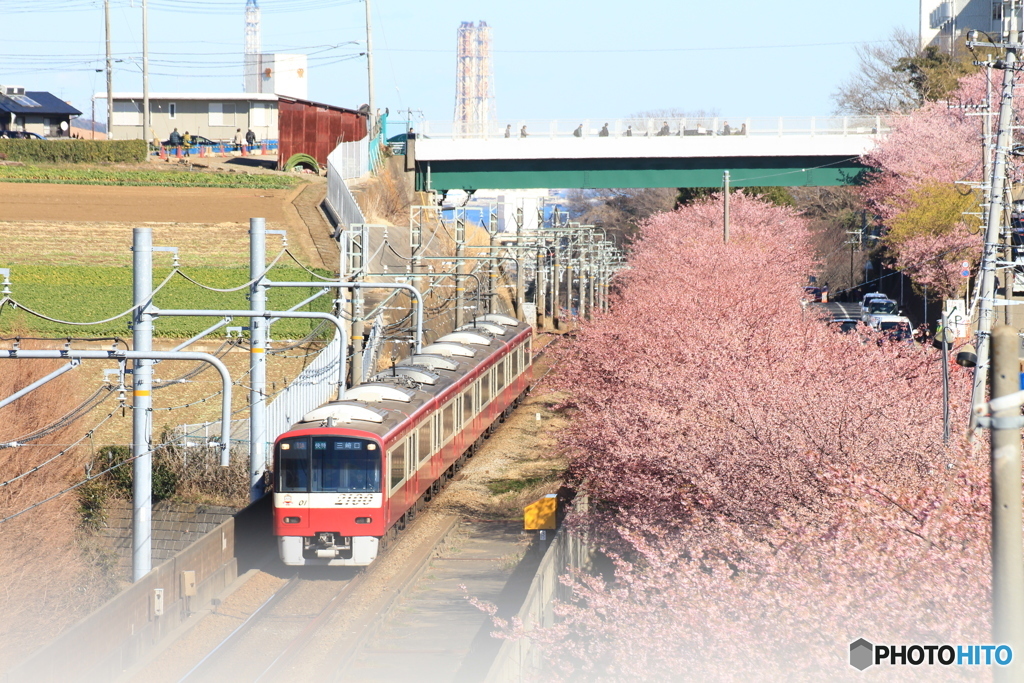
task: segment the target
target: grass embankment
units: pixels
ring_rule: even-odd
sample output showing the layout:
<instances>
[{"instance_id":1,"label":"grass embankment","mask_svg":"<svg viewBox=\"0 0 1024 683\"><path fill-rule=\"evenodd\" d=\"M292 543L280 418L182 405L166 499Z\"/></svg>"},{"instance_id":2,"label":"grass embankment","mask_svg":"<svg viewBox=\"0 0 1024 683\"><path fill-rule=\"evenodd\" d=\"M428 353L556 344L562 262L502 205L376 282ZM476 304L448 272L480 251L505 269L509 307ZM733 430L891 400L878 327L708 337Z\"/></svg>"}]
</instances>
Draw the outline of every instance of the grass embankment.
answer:
<instances>
[{"instance_id":1,"label":"grass embankment","mask_svg":"<svg viewBox=\"0 0 1024 683\"><path fill-rule=\"evenodd\" d=\"M133 287L131 268L74 266L41 266L19 265L11 297L20 304L49 317L65 321L88 322L107 319L131 308ZM13 332L27 336L123 336L129 334L130 315L100 325L78 326L54 322L37 317L23 310L5 307L0 314L0 333L9 335ZM247 289L234 292L213 292L199 287L176 275L169 283L154 296L154 306L165 309L248 309ZM189 276L206 285L223 289L242 285L249 281L248 268L197 267L188 269ZM155 336L181 338L196 334L212 324L214 319L207 317L186 318L164 317L155 322ZM313 294L314 289L269 289L267 296L267 310L285 310ZM272 330L276 339L297 339L306 336L320 322L290 319L276 322ZM312 277L300 268L283 266L273 269L273 278L279 281L309 281ZM323 311L329 310L330 296L324 296L305 306L300 310ZM170 273L169 268L154 269L154 287ZM248 321L240 319L233 324L244 325ZM325 329L324 336L329 338L333 332Z\"/></svg>"},{"instance_id":2,"label":"grass embankment","mask_svg":"<svg viewBox=\"0 0 1024 683\"><path fill-rule=\"evenodd\" d=\"M288 189L303 181L298 178L285 175L267 174L220 173L193 171L77 168L57 166L0 166L0 182L124 186L208 187L213 188L270 189Z\"/></svg>"}]
</instances>

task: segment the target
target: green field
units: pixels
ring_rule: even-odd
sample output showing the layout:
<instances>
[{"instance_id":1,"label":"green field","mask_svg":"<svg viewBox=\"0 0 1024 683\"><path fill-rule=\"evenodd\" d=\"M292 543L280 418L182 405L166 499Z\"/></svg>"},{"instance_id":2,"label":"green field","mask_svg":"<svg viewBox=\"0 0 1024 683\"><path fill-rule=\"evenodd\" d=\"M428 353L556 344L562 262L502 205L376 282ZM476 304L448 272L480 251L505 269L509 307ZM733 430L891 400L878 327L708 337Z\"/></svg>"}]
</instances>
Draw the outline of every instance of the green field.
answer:
<instances>
[{"instance_id":1,"label":"green field","mask_svg":"<svg viewBox=\"0 0 1024 683\"><path fill-rule=\"evenodd\" d=\"M106 319L132 307L132 272L131 268L71 266L38 266L18 265L14 274L11 297L20 304L46 316L64 321L89 322ZM32 336L127 336L131 315L99 325L77 326L54 322L37 317L26 311L5 306L0 312L0 334ZM154 306L166 309L248 309L247 290L229 293L213 292L201 288L176 275L154 298ZM199 267L186 270L190 277L210 287L227 288L245 284L249 279L248 268ZM212 325L216 319L207 317L187 318L164 317L156 320L154 334L159 337L186 338ZM314 293L315 289L269 289L267 296L267 310L283 310L291 307ZM291 319L275 323L270 332L274 339L296 339L307 336L320 322ZM300 268L281 266L271 270L270 279L280 281L310 281L313 277ZM328 311L332 297L329 293L299 310ZM171 271L167 267L154 270L154 287L160 284ZM231 325L248 325L248 319L236 319ZM324 337L329 338L333 331L325 329Z\"/></svg>"},{"instance_id":2,"label":"green field","mask_svg":"<svg viewBox=\"0 0 1024 683\"><path fill-rule=\"evenodd\" d=\"M303 180L285 175L265 174L220 173L193 171L129 170L86 169L55 166L0 166L0 182L129 186L209 187L217 188L289 189Z\"/></svg>"}]
</instances>

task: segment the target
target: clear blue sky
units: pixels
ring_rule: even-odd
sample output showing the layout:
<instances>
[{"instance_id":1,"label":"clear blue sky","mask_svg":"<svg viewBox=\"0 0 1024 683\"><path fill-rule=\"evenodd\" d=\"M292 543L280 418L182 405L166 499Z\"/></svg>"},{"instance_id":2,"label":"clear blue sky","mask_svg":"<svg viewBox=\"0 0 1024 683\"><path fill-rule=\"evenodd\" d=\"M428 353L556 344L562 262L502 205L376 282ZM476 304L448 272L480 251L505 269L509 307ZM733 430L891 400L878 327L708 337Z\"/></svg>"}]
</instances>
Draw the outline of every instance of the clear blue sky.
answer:
<instances>
[{"instance_id":1,"label":"clear blue sky","mask_svg":"<svg viewBox=\"0 0 1024 683\"><path fill-rule=\"evenodd\" d=\"M856 66L855 44L885 39L896 25L916 32L919 3L912 0L861 0L849 3L791 0L787 2L659 0L640 2L505 0L372 0L377 106L420 109L429 120L451 120L454 106L456 32L460 22L486 20L492 27L498 116L502 118L571 119L623 117L638 111L667 108L714 110L726 117L828 115L833 109L830 95ZM0 84L52 91L89 115L91 93L103 90L103 21L102 0L4 0L0 8L3 37L0 41ZM245 0L150 0L151 91L240 92ZM362 0L261 0L263 51L304 52L310 55L310 99L353 108L366 102L364 6ZM115 91L141 91L141 0L112 0L114 50L116 58Z\"/></svg>"}]
</instances>

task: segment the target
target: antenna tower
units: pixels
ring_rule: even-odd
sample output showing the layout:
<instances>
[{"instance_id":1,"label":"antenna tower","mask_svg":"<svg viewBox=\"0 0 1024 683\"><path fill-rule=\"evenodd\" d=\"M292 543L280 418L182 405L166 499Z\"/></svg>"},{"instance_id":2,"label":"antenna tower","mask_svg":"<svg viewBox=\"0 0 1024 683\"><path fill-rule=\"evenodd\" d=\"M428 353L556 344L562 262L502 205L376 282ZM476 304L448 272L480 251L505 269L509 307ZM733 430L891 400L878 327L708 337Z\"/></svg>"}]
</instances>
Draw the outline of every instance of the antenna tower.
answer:
<instances>
[{"instance_id":1,"label":"antenna tower","mask_svg":"<svg viewBox=\"0 0 1024 683\"><path fill-rule=\"evenodd\" d=\"M477 26L472 22L462 22L458 30L456 101L454 122L456 135L480 136L487 134L490 121L496 119L496 108L493 87L493 65L491 55L491 28L483 20Z\"/></svg>"},{"instance_id":2,"label":"antenna tower","mask_svg":"<svg viewBox=\"0 0 1024 683\"><path fill-rule=\"evenodd\" d=\"M257 0L247 0L245 11L244 71L244 92L261 92L261 81L260 77L261 65L260 55L261 51L260 9Z\"/></svg>"}]
</instances>

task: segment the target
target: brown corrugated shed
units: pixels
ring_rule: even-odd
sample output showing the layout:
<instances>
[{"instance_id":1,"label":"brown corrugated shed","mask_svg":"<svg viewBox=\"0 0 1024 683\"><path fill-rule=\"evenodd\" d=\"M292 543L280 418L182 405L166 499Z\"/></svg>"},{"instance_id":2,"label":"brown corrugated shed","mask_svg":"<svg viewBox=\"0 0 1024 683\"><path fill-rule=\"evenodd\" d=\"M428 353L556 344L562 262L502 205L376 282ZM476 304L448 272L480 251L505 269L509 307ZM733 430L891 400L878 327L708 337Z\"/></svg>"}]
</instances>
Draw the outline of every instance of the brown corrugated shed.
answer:
<instances>
[{"instance_id":1,"label":"brown corrugated shed","mask_svg":"<svg viewBox=\"0 0 1024 683\"><path fill-rule=\"evenodd\" d=\"M296 154L303 153L314 157L321 166L326 166L328 155L334 150L338 143L360 140L367 136L367 113L320 103L292 98L279 97L279 144L278 159L279 169L283 169L289 158Z\"/></svg>"}]
</instances>

